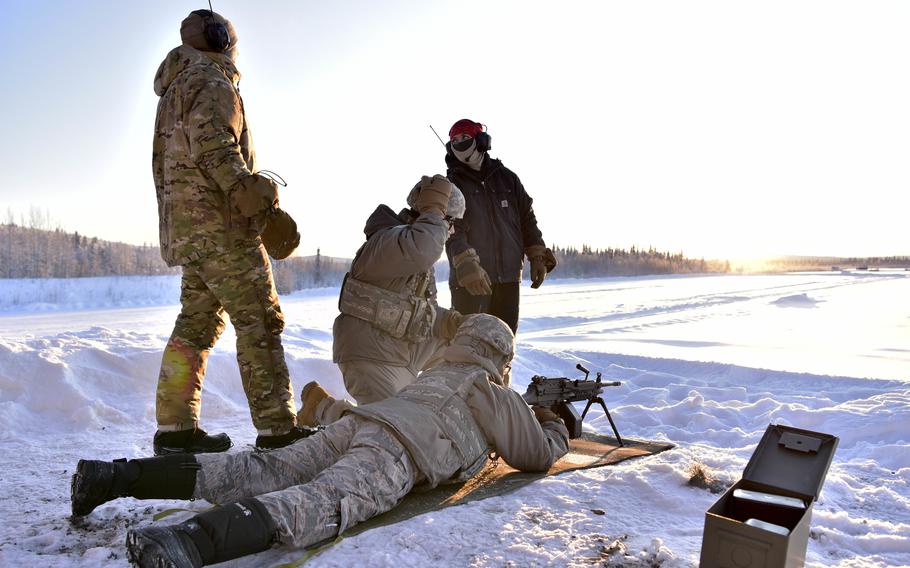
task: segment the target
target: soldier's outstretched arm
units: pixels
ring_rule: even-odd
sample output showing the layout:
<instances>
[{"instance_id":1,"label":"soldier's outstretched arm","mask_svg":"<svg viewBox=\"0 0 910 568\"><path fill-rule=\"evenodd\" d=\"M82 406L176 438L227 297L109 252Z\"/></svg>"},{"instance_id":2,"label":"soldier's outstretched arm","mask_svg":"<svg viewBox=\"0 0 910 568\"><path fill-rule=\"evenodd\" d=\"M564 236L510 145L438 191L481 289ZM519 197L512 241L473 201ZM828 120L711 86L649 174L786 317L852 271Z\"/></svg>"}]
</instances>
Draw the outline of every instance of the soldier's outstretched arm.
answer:
<instances>
[{"instance_id":1,"label":"soldier's outstretched arm","mask_svg":"<svg viewBox=\"0 0 910 568\"><path fill-rule=\"evenodd\" d=\"M368 281L387 279L406 276L429 270L441 255L448 235L448 224L438 213L428 213L420 216L411 224L398 226L374 234L365 245L352 269L352 275L356 278Z\"/></svg>"},{"instance_id":2,"label":"soldier's outstretched arm","mask_svg":"<svg viewBox=\"0 0 910 568\"><path fill-rule=\"evenodd\" d=\"M546 422L542 427L533 412L521 396L511 389L494 384L486 380L477 380L467 402L478 424L495 451L512 467L521 471L540 472L547 471L553 463L568 451L568 431L561 422Z\"/></svg>"}]
</instances>

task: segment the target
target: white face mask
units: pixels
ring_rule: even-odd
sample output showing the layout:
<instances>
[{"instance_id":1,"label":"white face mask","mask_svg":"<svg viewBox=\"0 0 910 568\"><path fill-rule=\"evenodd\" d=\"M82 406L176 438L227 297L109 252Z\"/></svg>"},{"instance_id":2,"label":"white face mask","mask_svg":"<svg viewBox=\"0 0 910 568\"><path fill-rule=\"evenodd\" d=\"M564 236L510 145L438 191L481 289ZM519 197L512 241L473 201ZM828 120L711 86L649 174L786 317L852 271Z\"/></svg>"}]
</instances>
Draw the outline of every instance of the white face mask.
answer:
<instances>
[{"instance_id":1,"label":"white face mask","mask_svg":"<svg viewBox=\"0 0 910 568\"><path fill-rule=\"evenodd\" d=\"M459 161L467 165L474 170L479 171L483 160L483 153L476 151L476 141L473 139L471 145L466 150L462 151L456 150L453 144L452 148L452 152Z\"/></svg>"}]
</instances>

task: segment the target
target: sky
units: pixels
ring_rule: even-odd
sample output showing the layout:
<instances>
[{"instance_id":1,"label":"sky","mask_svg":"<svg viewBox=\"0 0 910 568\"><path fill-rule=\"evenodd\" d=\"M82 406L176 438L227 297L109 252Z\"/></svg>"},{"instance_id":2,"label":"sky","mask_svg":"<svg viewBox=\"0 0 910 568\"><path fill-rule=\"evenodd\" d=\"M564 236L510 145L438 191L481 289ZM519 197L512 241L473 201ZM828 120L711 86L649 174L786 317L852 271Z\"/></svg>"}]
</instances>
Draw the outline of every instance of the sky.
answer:
<instances>
[{"instance_id":1,"label":"sky","mask_svg":"<svg viewBox=\"0 0 910 568\"><path fill-rule=\"evenodd\" d=\"M380 202L398 209L419 176L445 172L444 151L429 125L445 136L452 123L464 116L486 124L493 140L492 155L518 174L530 195L546 242L562 246L651 247L697 257L737 259L779 255L910 255L902 197L910 186L910 73L910 4L901 2L781 1L610 2L596 1L264 1L216 0L213 8L233 21L239 36L241 88L260 167L278 172L289 182L280 202L297 220L303 237L299 253L350 257L362 241L364 220ZM131 244L157 243L157 209L151 170L151 142L157 98L151 87L156 68L169 50L178 45L180 20L203 3L169 0L156 2L0 0L0 125L0 222L41 210L63 229Z\"/></svg>"}]
</instances>

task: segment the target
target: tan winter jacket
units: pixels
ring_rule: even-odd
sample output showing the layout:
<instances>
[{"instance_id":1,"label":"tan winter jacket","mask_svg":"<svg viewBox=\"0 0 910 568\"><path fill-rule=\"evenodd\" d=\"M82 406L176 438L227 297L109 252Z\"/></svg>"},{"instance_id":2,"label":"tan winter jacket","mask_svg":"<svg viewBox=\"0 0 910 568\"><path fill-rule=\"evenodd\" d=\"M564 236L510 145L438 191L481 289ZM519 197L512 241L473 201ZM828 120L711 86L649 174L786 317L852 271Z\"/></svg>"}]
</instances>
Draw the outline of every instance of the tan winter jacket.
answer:
<instances>
[{"instance_id":1,"label":"tan winter jacket","mask_svg":"<svg viewBox=\"0 0 910 568\"><path fill-rule=\"evenodd\" d=\"M528 405L517 392L491 382L489 374L478 364L446 362L422 373L416 382L404 388L393 398L355 408L351 412L382 423L392 428L409 452L431 487L451 479L465 479L475 474L485 464L489 450L494 451L511 466L521 471L544 472L568 451L568 431L561 422L546 422L541 426Z\"/></svg>"},{"instance_id":2,"label":"tan winter jacket","mask_svg":"<svg viewBox=\"0 0 910 568\"><path fill-rule=\"evenodd\" d=\"M255 171L255 156L237 85L241 77L230 57L224 54L199 51L186 45L173 49L162 62L155 76L154 88L159 97L153 144L153 173L158 199L160 244L163 259L170 266L180 265L245 244L255 243L258 237L248 218L230 209L229 192L238 182Z\"/></svg>"},{"instance_id":3,"label":"tan winter jacket","mask_svg":"<svg viewBox=\"0 0 910 568\"><path fill-rule=\"evenodd\" d=\"M448 224L436 213L421 215L408 225L406 218L396 214L385 205L380 205L370 217L364 229L367 240L358 252L351 266L350 275L357 279L393 292L400 292L413 289L415 281L424 273L430 272L426 295L435 307L437 324L443 319L442 315L448 311L435 304L436 285L432 266L441 256L448 234ZM340 314L335 320L333 328L333 360L337 363L353 360L368 360L394 366L407 367L412 363L413 345L404 339L396 339L368 322L346 314ZM441 332L438 325L434 325L433 335L438 337Z\"/></svg>"}]
</instances>

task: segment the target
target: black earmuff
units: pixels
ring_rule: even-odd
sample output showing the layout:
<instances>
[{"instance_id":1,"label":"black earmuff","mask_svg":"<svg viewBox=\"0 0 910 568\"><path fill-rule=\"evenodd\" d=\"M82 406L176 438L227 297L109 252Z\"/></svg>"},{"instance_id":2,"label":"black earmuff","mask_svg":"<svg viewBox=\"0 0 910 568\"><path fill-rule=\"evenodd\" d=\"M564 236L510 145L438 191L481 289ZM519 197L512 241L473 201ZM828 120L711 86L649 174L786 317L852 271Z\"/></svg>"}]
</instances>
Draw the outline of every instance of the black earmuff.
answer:
<instances>
[{"instance_id":1,"label":"black earmuff","mask_svg":"<svg viewBox=\"0 0 910 568\"><path fill-rule=\"evenodd\" d=\"M204 18L205 22L203 31L206 42L209 47L219 52L224 52L230 44L231 41L230 34L226 26L216 20L212 11L203 9L193 12Z\"/></svg>"},{"instance_id":2,"label":"black earmuff","mask_svg":"<svg viewBox=\"0 0 910 568\"><path fill-rule=\"evenodd\" d=\"M491 141L491 136L484 130L479 133L475 136L476 146L477 151L482 152L488 152L492 148Z\"/></svg>"}]
</instances>

